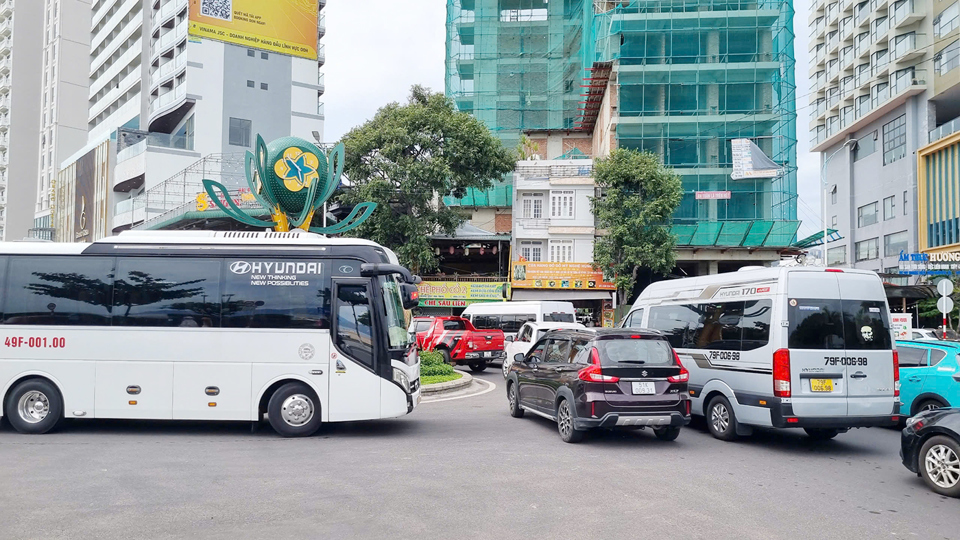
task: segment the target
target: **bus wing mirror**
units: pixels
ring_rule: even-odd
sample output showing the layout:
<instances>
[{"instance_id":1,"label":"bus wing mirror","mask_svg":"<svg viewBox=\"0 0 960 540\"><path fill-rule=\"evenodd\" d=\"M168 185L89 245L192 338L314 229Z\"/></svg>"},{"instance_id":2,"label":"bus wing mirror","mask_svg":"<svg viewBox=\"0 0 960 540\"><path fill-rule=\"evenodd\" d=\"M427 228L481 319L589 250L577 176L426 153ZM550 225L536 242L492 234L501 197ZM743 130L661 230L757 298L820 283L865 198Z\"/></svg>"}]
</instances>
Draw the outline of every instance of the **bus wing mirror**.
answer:
<instances>
[{"instance_id":1,"label":"bus wing mirror","mask_svg":"<svg viewBox=\"0 0 960 540\"><path fill-rule=\"evenodd\" d=\"M416 285L407 283L400 284L401 290L402 302L404 309L409 310L419 306L419 293Z\"/></svg>"},{"instance_id":2,"label":"bus wing mirror","mask_svg":"<svg viewBox=\"0 0 960 540\"><path fill-rule=\"evenodd\" d=\"M361 265L360 275L364 277L373 277L385 275L400 274L406 284L417 284L422 281L420 277L414 275L407 269L399 265L374 263L365 263Z\"/></svg>"}]
</instances>

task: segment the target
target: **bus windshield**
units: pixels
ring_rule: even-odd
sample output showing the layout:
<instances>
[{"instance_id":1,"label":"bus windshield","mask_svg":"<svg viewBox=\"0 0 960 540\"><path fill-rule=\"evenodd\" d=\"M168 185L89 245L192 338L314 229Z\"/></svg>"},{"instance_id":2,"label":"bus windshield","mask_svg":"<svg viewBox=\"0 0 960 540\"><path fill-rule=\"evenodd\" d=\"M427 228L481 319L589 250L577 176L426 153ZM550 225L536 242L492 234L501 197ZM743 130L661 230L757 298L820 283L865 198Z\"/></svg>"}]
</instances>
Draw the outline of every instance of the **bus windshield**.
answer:
<instances>
[{"instance_id":1,"label":"bus windshield","mask_svg":"<svg viewBox=\"0 0 960 540\"><path fill-rule=\"evenodd\" d=\"M400 286L394 276L381 276L380 281L384 304L386 308L385 325L388 337L390 349L406 349L410 344L409 334L406 326Z\"/></svg>"}]
</instances>

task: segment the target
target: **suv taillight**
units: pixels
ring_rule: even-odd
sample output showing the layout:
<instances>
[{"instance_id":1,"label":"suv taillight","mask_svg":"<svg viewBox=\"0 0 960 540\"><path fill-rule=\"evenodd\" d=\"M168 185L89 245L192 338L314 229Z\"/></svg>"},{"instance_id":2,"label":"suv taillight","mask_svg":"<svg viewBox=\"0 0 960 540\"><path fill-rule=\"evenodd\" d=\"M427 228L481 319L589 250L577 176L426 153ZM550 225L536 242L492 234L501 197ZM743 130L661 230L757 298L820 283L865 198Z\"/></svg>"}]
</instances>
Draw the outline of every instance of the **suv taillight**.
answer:
<instances>
[{"instance_id":1,"label":"suv taillight","mask_svg":"<svg viewBox=\"0 0 960 540\"><path fill-rule=\"evenodd\" d=\"M684 367L679 358L679 357L675 350L673 353L675 358L676 364L680 367L680 371L678 375L668 377L668 382L673 383L685 383L689 381L689 374L688 370Z\"/></svg>"},{"instance_id":2,"label":"suv taillight","mask_svg":"<svg viewBox=\"0 0 960 540\"><path fill-rule=\"evenodd\" d=\"M897 350L893 350L893 358L894 380L894 397L900 397L900 385L899 362L899 356Z\"/></svg>"},{"instance_id":3,"label":"suv taillight","mask_svg":"<svg viewBox=\"0 0 960 540\"><path fill-rule=\"evenodd\" d=\"M594 347L591 352L591 365L578 371L578 378L583 381L592 382L613 383L619 381L619 377L606 375L602 375L602 369L600 363L599 351Z\"/></svg>"},{"instance_id":4,"label":"suv taillight","mask_svg":"<svg viewBox=\"0 0 960 540\"><path fill-rule=\"evenodd\" d=\"M778 349L773 356L773 374L774 396L784 398L788 398L792 396L791 387L790 354L788 349Z\"/></svg>"}]
</instances>

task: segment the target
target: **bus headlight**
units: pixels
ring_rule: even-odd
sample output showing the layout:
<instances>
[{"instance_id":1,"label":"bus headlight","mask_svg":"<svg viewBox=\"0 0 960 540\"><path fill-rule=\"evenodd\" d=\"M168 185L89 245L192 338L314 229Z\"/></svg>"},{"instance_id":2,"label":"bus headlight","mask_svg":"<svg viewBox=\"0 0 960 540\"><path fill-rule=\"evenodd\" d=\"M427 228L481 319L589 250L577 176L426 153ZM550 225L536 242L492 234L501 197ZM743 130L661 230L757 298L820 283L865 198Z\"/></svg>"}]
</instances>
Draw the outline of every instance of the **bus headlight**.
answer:
<instances>
[{"instance_id":1,"label":"bus headlight","mask_svg":"<svg viewBox=\"0 0 960 540\"><path fill-rule=\"evenodd\" d=\"M409 380L406 374L401 370L397 368L393 368L393 380L397 383L403 388L406 393L410 393L410 385Z\"/></svg>"}]
</instances>

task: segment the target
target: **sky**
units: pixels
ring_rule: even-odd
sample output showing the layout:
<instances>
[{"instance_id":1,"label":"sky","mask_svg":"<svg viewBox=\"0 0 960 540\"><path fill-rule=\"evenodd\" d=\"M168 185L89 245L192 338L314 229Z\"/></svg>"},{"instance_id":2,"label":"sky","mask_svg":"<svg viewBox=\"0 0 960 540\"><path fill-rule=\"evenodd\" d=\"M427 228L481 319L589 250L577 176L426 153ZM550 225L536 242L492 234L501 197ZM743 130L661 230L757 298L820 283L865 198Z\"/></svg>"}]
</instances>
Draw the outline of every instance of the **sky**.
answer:
<instances>
[{"instance_id":1,"label":"sky","mask_svg":"<svg viewBox=\"0 0 960 540\"><path fill-rule=\"evenodd\" d=\"M444 88L445 24L445 0L329 0L325 8L327 33L322 41L326 44L325 85L325 112L324 141L335 142L350 129L370 119L386 103L406 101L411 85L420 84L441 92ZM802 238L820 230L821 194L819 176L819 154L809 153L809 97L810 87L808 59L809 27L807 22L811 0L795 0L795 41L797 97L798 181L798 217L803 222L798 236Z\"/></svg>"}]
</instances>

